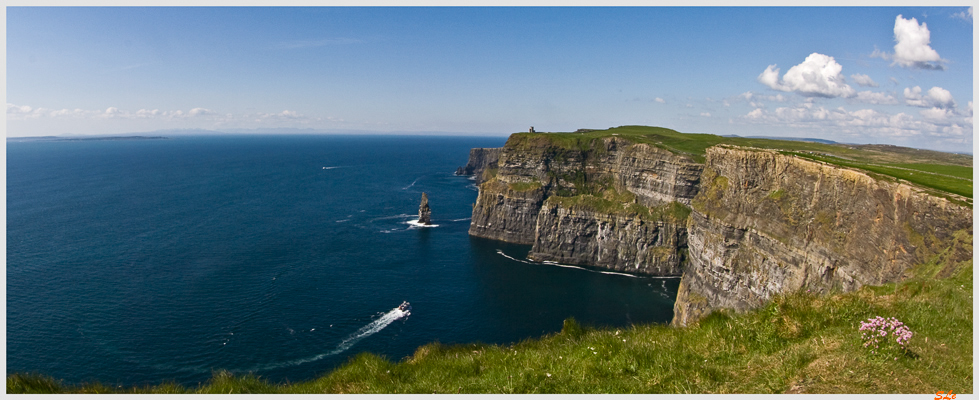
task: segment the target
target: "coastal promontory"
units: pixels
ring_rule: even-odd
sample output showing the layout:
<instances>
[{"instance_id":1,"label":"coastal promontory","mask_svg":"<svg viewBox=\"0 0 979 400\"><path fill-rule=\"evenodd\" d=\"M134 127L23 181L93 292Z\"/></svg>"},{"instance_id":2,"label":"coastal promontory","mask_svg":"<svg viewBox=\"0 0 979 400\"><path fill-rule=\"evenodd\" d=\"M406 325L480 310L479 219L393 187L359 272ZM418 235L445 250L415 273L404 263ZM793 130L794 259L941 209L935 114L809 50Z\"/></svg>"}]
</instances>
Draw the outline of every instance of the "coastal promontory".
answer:
<instances>
[{"instance_id":1,"label":"coastal promontory","mask_svg":"<svg viewBox=\"0 0 979 400\"><path fill-rule=\"evenodd\" d=\"M716 309L746 310L762 306L774 296L802 291L830 293L907 279L913 267L929 263L941 263L940 274L947 276L972 261L972 179L935 171L971 169L971 156L886 146L866 146L679 133L665 128L626 126L601 131L585 130L574 133L515 133L501 149L473 149L469 163L456 173L477 175L481 182L469 232L473 236L532 246L527 258L538 261L552 261L649 276L682 277L672 323L687 326Z\"/></svg>"}]
</instances>

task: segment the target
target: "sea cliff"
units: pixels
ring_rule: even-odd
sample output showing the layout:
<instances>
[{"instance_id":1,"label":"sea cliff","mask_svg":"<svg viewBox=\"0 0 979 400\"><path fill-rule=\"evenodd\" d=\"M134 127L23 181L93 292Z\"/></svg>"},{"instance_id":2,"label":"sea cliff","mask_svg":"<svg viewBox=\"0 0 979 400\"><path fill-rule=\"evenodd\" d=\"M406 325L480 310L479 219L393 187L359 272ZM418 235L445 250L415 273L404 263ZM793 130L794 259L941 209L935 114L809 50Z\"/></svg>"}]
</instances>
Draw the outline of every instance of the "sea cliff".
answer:
<instances>
[{"instance_id":1,"label":"sea cliff","mask_svg":"<svg viewBox=\"0 0 979 400\"><path fill-rule=\"evenodd\" d=\"M544 136L514 134L500 151L497 172L479 186L479 193L473 211L470 235L532 246L531 259L578 264L614 270L660 276L679 276L685 257L685 219L697 188L702 166L690 158L650 145L612 136L591 140L556 144Z\"/></svg>"},{"instance_id":2,"label":"sea cliff","mask_svg":"<svg viewBox=\"0 0 979 400\"><path fill-rule=\"evenodd\" d=\"M782 154L776 151L720 145L708 149L700 194L694 199L688 226L690 264L683 276L674 311L674 324L684 325L719 307L741 311L761 306L775 295L805 290L820 293L855 290L864 285L878 285L903 279L910 268L942 254L949 271L958 263L971 260L972 209L929 194L913 186L856 170Z\"/></svg>"},{"instance_id":3,"label":"sea cliff","mask_svg":"<svg viewBox=\"0 0 979 400\"><path fill-rule=\"evenodd\" d=\"M797 152L801 149L838 150L848 155L868 153L862 160L879 160L902 154L901 147L888 153L875 149L865 151L855 147L761 141L769 149L744 145L758 143L705 135L686 135L660 128L626 130L577 134L514 134L497 153L496 169L472 167L482 178L472 217L470 235L532 246L528 258L654 276L682 276L672 323L686 326L716 309L745 310L762 306L775 295L806 291L820 293L855 290L862 286L899 281L907 277L912 266L940 262L949 273L963 263L972 263L972 199L881 174L846 166L855 163L851 157L835 164L802 157L806 154L830 155L824 152ZM473 149L471 165L489 165L487 149Z\"/></svg>"}]
</instances>

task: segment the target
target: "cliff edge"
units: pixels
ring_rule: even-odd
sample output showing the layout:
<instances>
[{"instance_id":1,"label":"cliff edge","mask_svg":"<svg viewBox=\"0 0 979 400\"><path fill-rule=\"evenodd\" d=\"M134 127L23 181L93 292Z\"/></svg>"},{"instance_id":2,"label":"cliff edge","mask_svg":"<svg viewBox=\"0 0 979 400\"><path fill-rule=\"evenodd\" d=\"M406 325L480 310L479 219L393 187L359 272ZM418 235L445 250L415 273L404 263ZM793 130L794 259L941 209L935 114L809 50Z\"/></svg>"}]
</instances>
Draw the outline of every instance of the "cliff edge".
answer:
<instances>
[{"instance_id":1,"label":"cliff edge","mask_svg":"<svg viewBox=\"0 0 979 400\"><path fill-rule=\"evenodd\" d=\"M766 150L720 145L708 149L700 193L693 201L693 211L687 224L690 262L683 275L674 311L674 325L686 325L718 307L740 311L761 306L774 295L802 290L825 293L833 290L850 291L865 285L876 285L901 280L910 268L941 255L948 268L972 258L972 210L897 180Z\"/></svg>"},{"instance_id":2,"label":"cliff edge","mask_svg":"<svg viewBox=\"0 0 979 400\"><path fill-rule=\"evenodd\" d=\"M528 259L574 264L643 275L682 276L674 311L673 325L688 325L716 309L745 310L761 306L774 296L804 290L820 293L854 290L864 285L876 285L905 279L915 265L935 265L941 277L972 261L971 157L898 147L865 146L724 137L701 134L684 134L663 128L621 127L603 131L572 133L519 133L511 135L504 147L496 150L496 168L489 168L488 149L472 149L470 165L486 165L473 212L469 235L532 246Z\"/></svg>"}]
</instances>

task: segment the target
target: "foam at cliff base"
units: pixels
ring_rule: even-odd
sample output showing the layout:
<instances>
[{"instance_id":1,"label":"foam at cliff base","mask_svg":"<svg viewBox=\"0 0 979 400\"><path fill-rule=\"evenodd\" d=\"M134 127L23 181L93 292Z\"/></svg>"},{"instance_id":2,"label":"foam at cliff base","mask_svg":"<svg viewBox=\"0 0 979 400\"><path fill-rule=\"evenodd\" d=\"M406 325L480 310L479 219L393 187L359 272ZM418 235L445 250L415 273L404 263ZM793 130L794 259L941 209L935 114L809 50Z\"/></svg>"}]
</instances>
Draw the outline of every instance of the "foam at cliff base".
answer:
<instances>
[{"instance_id":1,"label":"foam at cliff base","mask_svg":"<svg viewBox=\"0 0 979 400\"><path fill-rule=\"evenodd\" d=\"M412 227L424 228L428 228L437 227L440 225L434 224L430 224L428 225L419 223L417 218L416 220L412 220L405 222L408 224Z\"/></svg>"},{"instance_id":2,"label":"foam at cliff base","mask_svg":"<svg viewBox=\"0 0 979 400\"><path fill-rule=\"evenodd\" d=\"M497 248L496 252L506 258L523 263L535 265L547 265L556 266L564 268L577 269L595 273L626 276L636 278L645 278L641 276L625 273L610 271L595 270L578 266L561 264L550 261L534 262L515 258L506 254L501 250Z\"/></svg>"}]
</instances>

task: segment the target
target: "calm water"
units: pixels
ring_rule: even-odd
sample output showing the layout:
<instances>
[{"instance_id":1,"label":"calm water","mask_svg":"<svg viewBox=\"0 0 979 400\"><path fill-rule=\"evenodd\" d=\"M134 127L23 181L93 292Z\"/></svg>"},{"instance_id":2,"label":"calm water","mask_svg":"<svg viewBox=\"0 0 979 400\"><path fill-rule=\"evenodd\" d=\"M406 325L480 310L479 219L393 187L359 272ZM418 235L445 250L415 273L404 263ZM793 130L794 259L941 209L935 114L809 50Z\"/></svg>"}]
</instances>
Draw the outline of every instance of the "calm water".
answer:
<instances>
[{"instance_id":1,"label":"calm water","mask_svg":"<svg viewBox=\"0 0 979 400\"><path fill-rule=\"evenodd\" d=\"M189 386L208 380L212 370L252 371L275 382L305 380L321 375L361 352L373 352L397 361L425 343L509 343L561 330L562 320L572 316L587 325L617 326L670 320L678 281L624 276L522 261L530 247L472 238L466 233L477 192L468 178L453 176L455 168L465 164L470 147L501 147L504 138L336 136L293 136L175 137L168 140L29 142L7 142L7 372L40 372L71 383L98 381L108 384L155 384L169 379ZM422 191L429 194L435 228L412 228ZM406 319L392 310L406 299L414 308Z\"/></svg>"}]
</instances>

